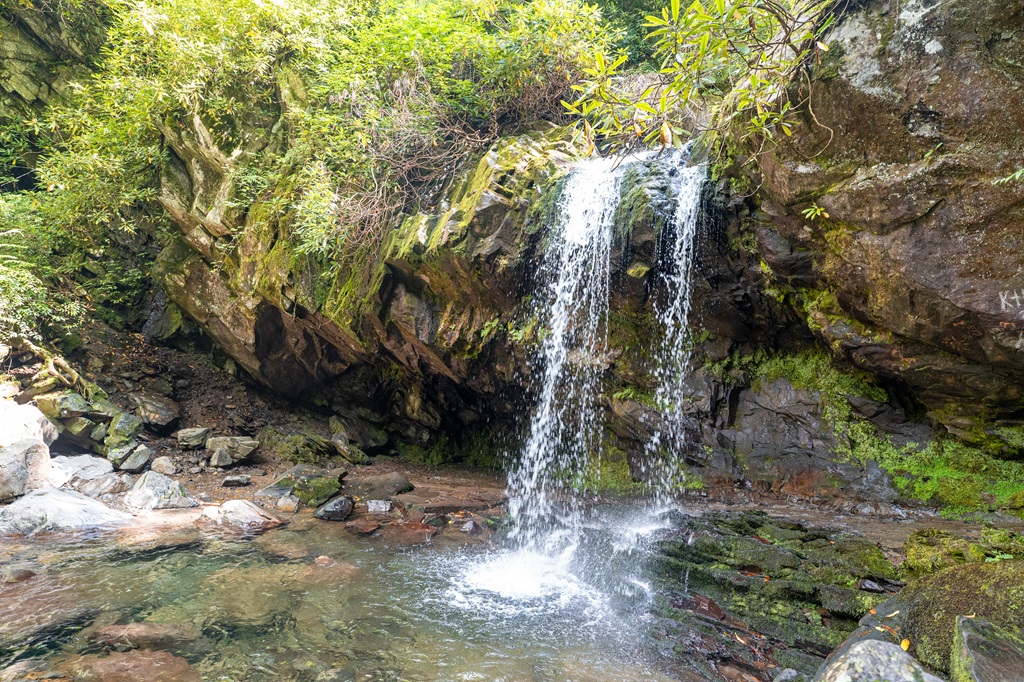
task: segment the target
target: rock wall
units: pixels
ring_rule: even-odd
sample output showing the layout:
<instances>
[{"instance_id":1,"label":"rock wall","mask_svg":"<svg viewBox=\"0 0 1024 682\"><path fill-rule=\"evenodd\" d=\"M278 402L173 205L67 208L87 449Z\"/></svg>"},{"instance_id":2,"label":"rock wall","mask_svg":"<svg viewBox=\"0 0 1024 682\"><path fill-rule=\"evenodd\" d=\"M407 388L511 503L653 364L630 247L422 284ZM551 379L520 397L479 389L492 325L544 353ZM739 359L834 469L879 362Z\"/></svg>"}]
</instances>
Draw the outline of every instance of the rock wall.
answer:
<instances>
[{"instance_id":1,"label":"rock wall","mask_svg":"<svg viewBox=\"0 0 1024 682\"><path fill-rule=\"evenodd\" d=\"M814 70L811 107L795 137L760 159L758 209L750 222L772 284L789 293L819 336L847 359L906 392L931 418L962 438L1001 447L1007 456L1021 456L1019 431L1024 403L1024 281L1020 267L1024 216L1024 183L992 184L1024 164L1024 30L1024 5L1018 2L952 0L948 2L872 0L848 11L827 40L830 49ZM826 212L816 219L805 218L802 212L815 205Z\"/></svg>"}]
</instances>

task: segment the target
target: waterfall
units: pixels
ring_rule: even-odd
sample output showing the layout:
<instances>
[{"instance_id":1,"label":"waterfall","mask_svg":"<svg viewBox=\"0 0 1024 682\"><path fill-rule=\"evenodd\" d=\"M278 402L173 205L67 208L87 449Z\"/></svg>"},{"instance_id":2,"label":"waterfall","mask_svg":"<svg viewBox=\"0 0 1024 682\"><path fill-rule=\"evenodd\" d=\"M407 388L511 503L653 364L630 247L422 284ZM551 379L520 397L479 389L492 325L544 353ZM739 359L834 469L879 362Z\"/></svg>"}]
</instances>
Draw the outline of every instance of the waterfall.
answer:
<instances>
[{"instance_id":1,"label":"waterfall","mask_svg":"<svg viewBox=\"0 0 1024 682\"><path fill-rule=\"evenodd\" d=\"M701 189L706 171L705 166L691 165L685 155L674 152L658 161L653 153L625 160L595 159L580 164L565 181L544 264L539 274L541 285L534 312L543 335L539 351L539 393L523 452L509 474L510 513L515 523L512 538L520 546L549 556L572 553L581 521L580 499L573 493L599 457L603 424L599 397L603 392L602 376L609 363L607 332L613 216L618 205L623 175L632 164L646 162L669 164L670 188L676 206L662 256L661 286L667 293L663 302L656 303L653 310L665 329L665 341L654 348L657 403L666 417L648 447L648 457L654 464L648 474L656 499L663 502L682 481L681 471L672 454L683 446L680 405L685 398L685 377L689 362L690 283Z\"/></svg>"},{"instance_id":2,"label":"waterfall","mask_svg":"<svg viewBox=\"0 0 1024 682\"><path fill-rule=\"evenodd\" d=\"M558 495L565 489L581 482L599 445L601 425L596 399L601 390L600 380L607 353L607 326L613 215L618 204L621 179L630 162L617 163L615 159L594 159L581 164L566 179L558 207L557 221L540 275L541 287L535 310L543 336L538 355L543 368L538 399L524 449L508 478L510 513L516 524L512 536L521 546L550 554L566 549L571 543L580 521L578 501L574 495Z\"/></svg>"},{"instance_id":3,"label":"waterfall","mask_svg":"<svg viewBox=\"0 0 1024 682\"><path fill-rule=\"evenodd\" d=\"M657 505L663 506L670 502L676 492L685 482L680 455L687 447L682 407L690 395L685 381L690 368L692 345L690 320L695 241L699 224L701 196L707 166L691 164L680 154L674 164L671 188L675 198L675 209L672 221L672 233L662 243L660 282L663 296L654 298L653 311L665 334L663 342L654 349L653 375L657 382L654 401L663 415L659 425L646 446L648 480Z\"/></svg>"}]
</instances>

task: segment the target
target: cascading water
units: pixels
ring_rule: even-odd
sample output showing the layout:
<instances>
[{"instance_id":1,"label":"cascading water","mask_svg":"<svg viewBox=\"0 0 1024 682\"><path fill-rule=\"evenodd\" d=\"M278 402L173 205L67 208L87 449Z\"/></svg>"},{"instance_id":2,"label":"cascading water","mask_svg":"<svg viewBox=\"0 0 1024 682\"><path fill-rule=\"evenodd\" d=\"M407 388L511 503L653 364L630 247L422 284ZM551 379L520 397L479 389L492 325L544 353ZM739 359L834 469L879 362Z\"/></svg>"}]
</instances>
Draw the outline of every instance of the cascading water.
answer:
<instances>
[{"instance_id":1,"label":"cascading water","mask_svg":"<svg viewBox=\"0 0 1024 682\"><path fill-rule=\"evenodd\" d=\"M510 514L516 523L512 538L522 547L549 554L572 548L580 519L576 496L559 494L581 480L599 443L600 421L595 403L604 359L607 353L607 325L613 216L619 200L620 184L629 162L616 164L614 159L594 159L583 164L567 177L559 203L558 230L552 236L541 278L543 288L535 311L545 334L539 352L543 370L538 401L522 456L509 475Z\"/></svg>"},{"instance_id":2,"label":"cascading water","mask_svg":"<svg viewBox=\"0 0 1024 682\"><path fill-rule=\"evenodd\" d=\"M600 456L603 424L599 398L609 362L608 327L614 218L625 174L636 164L658 164L669 179L667 200L676 202L661 260L670 264L658 285L669 293L655 311L665 326L665 350L656 355L659 404L678 404L688 359L689 281L703 167L691 166L683 154L667 155L645 154L623 160L595 159L581 163L565 180L551 232L534 313L542 335L538 351L538 399L522 453L508 477L509 510L514 523L507 548L457 572L447 594L452 604L475 613L487 613L499 618L531 619L533 628L581 626L600 629L605 642L612 636L626 652L633 644L626 640L637 635L636 615L645 613L650 594L637 563L648 539L666 523L643 508L588 509L576 491ZM652 452L661 453L678 442L683 430L672 425L680 413L669 410ZM650 475L656 494L670 491L680 475L665 458ZM637 609L632 619L622 620L620 609Z\"/></svg>"},{"instance_id":3,"label":"cascading water","mask_svg":"<svg viewBox=\"0 0 1024 682\"><path fill-rule=\"evenodd\" d=\"M655 400L662 415L660 425L646 446L646 463L648 480L656 506L666 506L686 480L680 464L679 453L685 451L686 443L682 406L689 397L686 378L689 371L692 342L689 320L690 316L695 243L700 216L700 200L706 172L705 165L690 164L685 155L681 154L674 159L671 189L676 198L670 238L663 243L662 268L659 274L662 296L654 298L654 313L665 333L664 341L654 349L654 376L657 381Z\"/></svg>"}]
</instances>

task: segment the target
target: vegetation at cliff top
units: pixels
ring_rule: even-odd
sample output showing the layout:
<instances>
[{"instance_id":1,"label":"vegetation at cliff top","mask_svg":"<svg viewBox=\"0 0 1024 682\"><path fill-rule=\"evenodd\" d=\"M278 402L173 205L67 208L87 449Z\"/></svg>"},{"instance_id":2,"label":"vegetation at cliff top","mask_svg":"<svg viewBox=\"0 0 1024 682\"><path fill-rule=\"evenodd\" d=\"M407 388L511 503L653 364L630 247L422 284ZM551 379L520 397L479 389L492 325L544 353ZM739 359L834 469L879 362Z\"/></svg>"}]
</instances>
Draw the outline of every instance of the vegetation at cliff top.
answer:
<instances>
[{"instance_id":1,"label":"vegetation at cliff top","mask_svg":"<svg viewBox=\"0 0 1024 682\"><path fill-rule=\"evenodd\" d=\"M628 54L598 53L585 81L573 86L578 98L567 107L584 118L584 131L593 142L628 148L656 145L680 145L697 134L706 146L715 147L728 133L758 152L782 135L792 135L796 112L806 107L812 116L809 63L829 50L822 38L835 21L836 3L810 0L695 0L688 5L672 0L667 8L646 17L653 46L653 58L661 65L656 73L631 71Z\"/></svg>"}]
</instances>

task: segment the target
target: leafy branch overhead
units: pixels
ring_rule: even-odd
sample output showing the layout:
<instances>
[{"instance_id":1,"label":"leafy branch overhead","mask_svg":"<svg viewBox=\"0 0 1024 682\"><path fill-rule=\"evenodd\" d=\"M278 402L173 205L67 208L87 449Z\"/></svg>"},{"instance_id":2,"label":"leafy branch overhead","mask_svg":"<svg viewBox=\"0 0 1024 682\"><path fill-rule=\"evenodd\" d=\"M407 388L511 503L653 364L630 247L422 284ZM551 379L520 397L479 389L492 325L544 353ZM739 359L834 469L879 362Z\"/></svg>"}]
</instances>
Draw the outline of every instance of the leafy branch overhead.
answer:
<instances>
[{"instance_id":1,"label":"leafy branch overhead","mask_svg":"<svg viewBox=\"0 0 1024 682\"><path fill-rule=\"evenodd\" d=\"M728 131L760 150L782 135L792 135L795 113L808 102L809 93L794 95L794 85L805 74L807 63L829 49L822 37L834 21L833 3L808 0L711 0L706 4L696 0L687 7L674 0L656 16L647 16L646 25L660 67L656 73L630 72L625 54L614 57L598 52L582 83L574 85L577 100L565 104L569 110L583 117L583 131L592 142L606 142L624 149L655 145L680 146L696 134L704 134L712 146Z\"/></svg>"}]
</instances>

